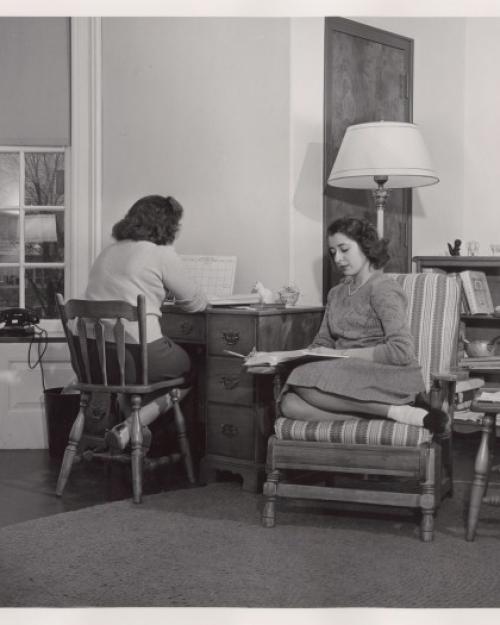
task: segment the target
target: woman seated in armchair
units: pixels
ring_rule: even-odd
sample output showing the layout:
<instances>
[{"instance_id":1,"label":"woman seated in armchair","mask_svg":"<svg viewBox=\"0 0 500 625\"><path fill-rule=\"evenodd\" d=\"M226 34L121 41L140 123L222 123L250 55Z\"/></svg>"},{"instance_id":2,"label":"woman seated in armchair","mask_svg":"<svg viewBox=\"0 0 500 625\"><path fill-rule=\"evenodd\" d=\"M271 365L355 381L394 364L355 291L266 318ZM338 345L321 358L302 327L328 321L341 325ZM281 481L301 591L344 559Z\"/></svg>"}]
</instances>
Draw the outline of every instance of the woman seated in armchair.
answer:
<instances>
[{"instance_id":1,"label":"woman seated in armchair","mask_svg":"<svg viewBox=\"0 0 500 625\"><path fill-rule=\"evenodd\" d=\"M328 229L329 251L333 261L345 278L330 290L322 324L311 346L320 352L339 352L348 358L325 359L300 365L292 370L283 389L280 400L280 410L284 417L304 420L319 421L343 420L347 416L387 418L401 423L423 427L434 433L444 432L448 417L442 410L432 409L416 399L425 389L420 367L414 353L413 340L408 326L406 314L406 296L396 280L384 274L381 269L389 261L388 242L379 237L373 225L367 221L354 218L342 218L333 222Z\"/></svg>"}]
</instances>

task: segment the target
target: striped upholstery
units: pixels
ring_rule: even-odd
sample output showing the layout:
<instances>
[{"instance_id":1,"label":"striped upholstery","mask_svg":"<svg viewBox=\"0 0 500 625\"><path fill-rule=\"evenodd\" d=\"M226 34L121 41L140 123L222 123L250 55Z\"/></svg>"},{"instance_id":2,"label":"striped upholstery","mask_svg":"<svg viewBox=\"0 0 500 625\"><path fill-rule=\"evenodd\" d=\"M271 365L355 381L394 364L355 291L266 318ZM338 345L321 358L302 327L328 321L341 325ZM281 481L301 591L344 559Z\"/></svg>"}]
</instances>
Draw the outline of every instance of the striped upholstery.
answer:
<instances>
[{"instance_id":1,"label":"striped upholstery","mask_svg":"<svg viewBox=\"0 0 500 625\"><path fill-rule=\"evenodd\" d=\"M415 273L413 274L388 274L395 278L401 286L408 299L408 320L411 333L414 339L416 356L421 366L426 389L430 390L431 378L431 372L436 372L448 370L450 366L454 348L459 320L458 309L458 304L460 296L460 285L455 277L439 273Z\"/></svg>"},{"instance_id":2,"label":"striped upholstery","mask_svg":"<svg viewBox=\"0 0 500 625\"><path fill-rule=\"evenodd\" d=\"M429 431L423 428L380 419L349 419L327 422L302 421L283 417L279 417L275 423L275 432L278 438L282 439L325 442L348 444L359 444L413 447L431 440L432 436Z\"/></svg>"},{"instance_id":3,"label":"striped upholstery","mask_svg":"<svg viewBox=\"0 0 500 625\"><path fill-rule=\"evenodd\" d=\"M459 319L460 284L455 277L439 273L417 273L413 274L388 274L399 282L408 299L408 320L411 332L414 339L416 356L422 368L422 373L427 391L431 385L431 372L445 371L449 369L454 351ZM375 419L349 419L346 414L346 420L331 422L312 422L280 417L276 420L275 427L276 436L281 439L337 442L347 444L366 444L404 446L416 446L431 439L430 433L423 428L395 423L387 420Z\"/></svg>"}]
</instances>

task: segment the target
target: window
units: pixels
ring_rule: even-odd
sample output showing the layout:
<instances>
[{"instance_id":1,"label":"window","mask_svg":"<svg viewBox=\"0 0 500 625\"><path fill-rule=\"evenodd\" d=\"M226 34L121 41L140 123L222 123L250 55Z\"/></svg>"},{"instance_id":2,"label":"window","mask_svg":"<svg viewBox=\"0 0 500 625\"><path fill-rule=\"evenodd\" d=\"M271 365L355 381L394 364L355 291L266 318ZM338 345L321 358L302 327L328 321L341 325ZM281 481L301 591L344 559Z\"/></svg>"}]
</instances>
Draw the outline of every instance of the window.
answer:
<instances>
[{"instance_id":1,"label":"window","mask_svg":"<svg viewBox=\"0 0 500 625\"><path fill-rule=\"evenodd\" d=\"M58 317L55 305L55 292L64 293L66 268L65 237L67 210L65 183L66 150L62 148L23 148L0 147L0 309L10 307L28 307L37 311L41 319L54 319Z\"/></svg>"}]
</instances>

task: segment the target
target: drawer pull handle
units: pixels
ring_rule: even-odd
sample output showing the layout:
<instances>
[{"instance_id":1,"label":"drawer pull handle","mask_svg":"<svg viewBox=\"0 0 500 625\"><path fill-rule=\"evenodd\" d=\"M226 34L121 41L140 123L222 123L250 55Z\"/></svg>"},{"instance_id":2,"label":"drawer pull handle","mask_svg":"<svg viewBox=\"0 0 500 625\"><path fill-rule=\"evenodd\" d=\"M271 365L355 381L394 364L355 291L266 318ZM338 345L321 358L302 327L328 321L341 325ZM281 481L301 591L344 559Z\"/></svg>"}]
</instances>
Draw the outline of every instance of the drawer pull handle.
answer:
<instances>
[{"instance_id":1,"label":"drawer pull handle","mask_svg":"<svg viewBox=\"0 0 500 625\"><path fill-rule=\"evenodd\" d=\"M194 328L194 326L191 322L185 321L180 324L180 328L181 332L183 335L187 335L191 333Z\"/></svg>"},{"instance_id":2,"label":"drawer pull handle","mask_svg":"<svg viewBox=\"0 0 500 625\"><path fill-rule=\"evenodd\" d=\"M221 382L226 390L231 390L238 386L240 381L239 376L235 375L233 376L222 376L221 378Z\"/></svg>"},{"instance_id":3,"label":"drawer pull handle","mask_svg":"<svg viewBox=\"0 0 500 625\"><path fill-rule=\"evenodd\" d=\"M238 433L238 427L232 424L228 423L224 423L222 424L221 425L221 431L223 435L228 437L231 438L235 437Z\"/></svg>"},{"instance_id":4,"label":"drawer pull handle","mask_svg":"<svg viewBox=\"0 0 500 625\"><path fill-rule=\"evenodd\" d=\"M239 332L222 332L222 337L226 344L229 345L233 346L237 344L239 342L240 338Z\"/></svg>"}]
</instances>

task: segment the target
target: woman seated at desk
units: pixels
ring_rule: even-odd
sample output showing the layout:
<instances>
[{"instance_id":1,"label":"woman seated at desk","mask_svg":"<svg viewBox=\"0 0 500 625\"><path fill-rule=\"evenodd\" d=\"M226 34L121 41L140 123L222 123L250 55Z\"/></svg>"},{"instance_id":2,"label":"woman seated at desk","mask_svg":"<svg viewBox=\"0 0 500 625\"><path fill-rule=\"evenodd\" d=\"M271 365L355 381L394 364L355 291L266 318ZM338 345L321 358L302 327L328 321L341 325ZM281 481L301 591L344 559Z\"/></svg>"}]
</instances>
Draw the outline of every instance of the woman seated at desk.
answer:
<instances>
[{"instance_id":1,"label":"woman seated at desk","mask_svg":"<svg viewBox=\"0 0 500 625\"><path fill-rule=\"evenodd\" d=\"M325 352L333 351L349 357L317 361L297 366L289 376L281 398L280 409L284 416L303 420L330 421L355 414L388 418L401 423L425 427L433 432L443 432L448 416L442 411L415 405L415 397L425 389L420 367L414 353L413 341L406 319L406 296L396 280L382 273L381 268L389 259L386 240L379 238L373 225L367 221L351 218L342 218L333 222L328 229L329 252L335 264L346 278L330 290L323 322L315 339L310 347Z\"/></svg>"},{"instance_id":2,"label":"woman seated at desk","mask_svg":"<svg viewBox=\"0 0 500 625\"><path fill-rule=\"evenodd\" d=\"M180 258L172 245L179 229L183 208L173 197L150 195L140 199L132 206L123 219L113 225L112 236L116 240L103 250L92 265L84 298L91 300L124 300L136 306L138 294L143 294L146 298L149 383L186 375L191 367L190 358L184 349L162 334L160 324L162 304L165 300L167 291L175 296L177 305L187 312L203 311L207 305L206 295L190 279ZM130 407L119 397L121 411L126 418L106 433L106 440L109 445L123 450L130 441ZM146 426L171 407L170 397L159 393L144 397L144 405L141 411L141 425ZM128 353L138 362L138 351L132 348L139 342L136 325L124 321L127 334ZM110 333L105 340L114 341Z\"/></svg>"}]
</instances>

